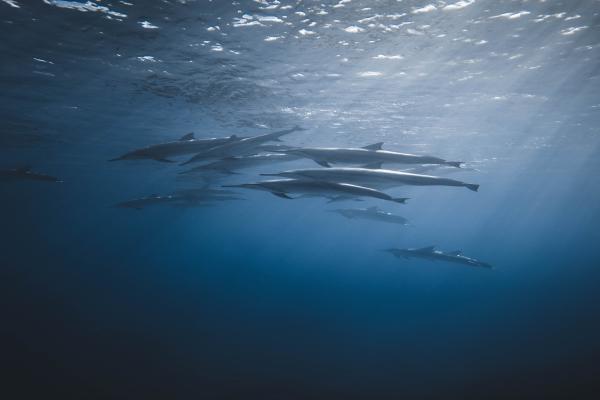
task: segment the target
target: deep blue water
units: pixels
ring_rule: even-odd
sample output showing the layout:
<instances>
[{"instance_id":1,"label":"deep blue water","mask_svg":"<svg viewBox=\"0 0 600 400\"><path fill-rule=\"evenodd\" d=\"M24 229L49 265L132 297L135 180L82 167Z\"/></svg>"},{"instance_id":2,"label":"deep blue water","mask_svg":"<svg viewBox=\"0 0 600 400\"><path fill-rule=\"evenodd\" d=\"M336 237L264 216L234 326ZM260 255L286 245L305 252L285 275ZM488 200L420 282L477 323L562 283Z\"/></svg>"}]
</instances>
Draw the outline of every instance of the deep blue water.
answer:
<instances>
[{"instance_id":1,"label":"deep blue water","mask_svg":"<svg viewBox=\"0 0 600 400\"><path fill-rule=\"evenodd\" d=\"M280 399L597 398L600 323L600 178L600 1L582 1L256 1L109 1L0 0L0 169L24 166L59 177L65 182L0 182L2 227L0 244L1 350L4 368L2 389L12 398L185 399ZM140 211L114 208L115 202L204 185L203 179L181 179L179 165L150 161L106 161L134 148L175 139L192 130L197 137L252 136L297 125L308 129L285 136L284 143L297 146L362 146L381 141L389 149L465 161L467 169L444 176L481 184L479 192L447 187L400 187L389 192L411 198L406 206L374 200L328 204L324 199L284 200L263 192L238 191L247 199L194 208L151 207ZM461 251L494 265L492 271L420 260L400 260L380 250L391 247L429 247ZM410 219L410 228L344 218L326 210L375 205ZM260 172L274 172L295 167L316 167L310 160L264 166L210 184L256 181Z\"/></svg>"}]
</instances>

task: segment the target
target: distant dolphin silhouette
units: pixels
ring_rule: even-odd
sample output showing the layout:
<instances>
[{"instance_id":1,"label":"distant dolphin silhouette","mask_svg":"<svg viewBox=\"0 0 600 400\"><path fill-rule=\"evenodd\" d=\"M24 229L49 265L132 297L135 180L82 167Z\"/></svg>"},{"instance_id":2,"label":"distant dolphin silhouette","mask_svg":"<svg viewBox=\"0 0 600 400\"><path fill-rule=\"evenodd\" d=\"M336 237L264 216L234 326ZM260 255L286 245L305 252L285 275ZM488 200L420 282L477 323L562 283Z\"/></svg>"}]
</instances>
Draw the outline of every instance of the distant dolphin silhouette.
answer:
<instances>
[{"instance_id":1,"label":"distant dolphin silhouette","mask_svg":"<svg viewBox=\"0 0 600 400\"><path fill-rule=\"evenodd\" d=\"M406 218L387 212L381 210L375 206L366 208L350 209L344 209L328 210L331 212L337 213L349 219L364 219L376 221L396 224L403 225L408 225L408 221Z\"/></svg>"},{"instance_id":2,"label":"distant dolphin silhouette","mask_svg":"<svg viewBox=\"0 0 600 400\"><path fill-rule=\"evenodd\" d=\"M403 258L407 259L414 258L419 258L434 261L443 261L461 264L470 266L488 268L493 268L490 264L484 262L476 259L465 256L459 250L448 252L443 252L435 249L435 246L428 246L428 247L412 249L404 249L392 248L383 250L390 253L399 258Z\"/></svg>"},{"instance_id":3,"label":"distant dolphin silhouette","mask_svg":"<svg viewBox=\"0 0 600 400\"><path fill-rule=\"evenodd\" d=\"M53 182L63 182L63 181L53 176L48 175L41 173L33 172L30 167L20 167L22 168L8 169L0 169L0 181L19 180L31 180Z\"/></svg>"}]
</instances>

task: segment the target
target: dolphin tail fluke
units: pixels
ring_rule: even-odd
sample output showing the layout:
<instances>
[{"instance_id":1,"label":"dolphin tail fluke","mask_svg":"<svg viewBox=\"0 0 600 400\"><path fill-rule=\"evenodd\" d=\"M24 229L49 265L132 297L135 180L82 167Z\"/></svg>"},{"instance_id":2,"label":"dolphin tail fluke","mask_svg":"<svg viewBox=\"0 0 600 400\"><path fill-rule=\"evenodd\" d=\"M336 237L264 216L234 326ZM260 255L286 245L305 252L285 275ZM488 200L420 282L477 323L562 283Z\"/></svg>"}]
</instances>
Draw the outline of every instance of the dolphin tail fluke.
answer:
<instances>
[{"instance_id":1,"label":"dolphin tail fluke","mask_svg":"<svg viewBox=\"0 0 600 400\"><path fill-rule=\"evenodd\" d=\"M461 168L461 165L465 163L463 162L453 161L449 161L445 163L447 165L458 168Z\"/></svg>"},{"instance_id":2,"label":"dolphin tail fluke","mask_svg":"<svg viewBox=\"0 0 600 400\"><path fill-rule=\"evenodd\" d=\"M402 204L406 204L406 201L410 199L408 198L392 198L392 201Z\"/></svg>"},{"instance_id":3,"label":"dolphin tail fluke","mask_svg":"<svg viewBox=\"0 0 600 400\"><path fill-rule=\"evenodd\" d=\"M478 184L465 184L465 185L469 190L477 192L479 188L480 185Z\"/></svg>"}]
</instances>

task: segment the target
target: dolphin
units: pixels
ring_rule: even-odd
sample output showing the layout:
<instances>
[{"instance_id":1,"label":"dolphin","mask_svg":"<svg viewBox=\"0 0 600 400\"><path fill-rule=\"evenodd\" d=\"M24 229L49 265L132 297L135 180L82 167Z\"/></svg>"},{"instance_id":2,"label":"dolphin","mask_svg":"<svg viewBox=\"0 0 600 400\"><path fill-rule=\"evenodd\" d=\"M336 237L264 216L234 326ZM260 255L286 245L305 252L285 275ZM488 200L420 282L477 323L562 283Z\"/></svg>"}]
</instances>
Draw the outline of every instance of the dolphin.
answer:
<instances>
[{"instance_id":1,"label":"dolphin","mask_svg":"<svg viewBox=\"0 0 600 400\"><path fill-rule=\"evenodd\" d=\"M303 179L309 179L341 182L380 189L389 188L402 185L428 186L432 185L453 186L465 187L473 191L478 191L479 184L471 184L456 180L434 176L409 173L405 172L381 169L355 168L326 168L324 169L307 169L291 170L278 173L260 174L264 176L272 176Z\"/></svg>"},{"instance_id":2,"label":"dolphin","mask_svg":"<svg viewBox=\"0 0 600 400\"><path fill-rule=\"evenodd\" d=\"M64 182L58 178L41 173L33 172L30 167L20 167L22 168L6 169L0 169L0 181L25 180L45 181L50 182Z\"/></svg>"},{"instance_id":3,"label":"dolphin","mask_svg":"<svg viewBox=\"0 0 600 400\"><path fill-rule=\"evenodd\" d=\"M238 200L242 199L235 196L236 193L226 190L202 188L200 189L192 189L180 190L168 195L164 195L152 194L152 195L117 203L114 207L123 208L128 208L140 210L146 207L157 205L169 205L179 207L193 207L209 205L211 201Z\"/></svg>"},{"instance_id":4,"label":"dolphin","mask_svg":"<svg viewBox=\"0 0 600 400\"><path fill-rule=\"evenodd\" d=\"M435 157L411 154L382 150L383 141L360 148L297 148L280 151L287 154L295 154L313 160L318 164L325 167L331 167L330 163L344 163L364 165L370 168L381 168L381 164L385 163L406 164L428 164L447 165L459 168L463 162L449 161Z\"/></svg>"},{"instance_id":5,"label":"dolphin","mask_svg":"<svg viewBox=\"0 0 600 400\"><path fill-rule=\"evenodd\" d=\"M336 199L340 198L370 197L400 203L405 203L408 198L394 198L385 193L370 188L344 183L296 179L283 179L233 185L225 185L222 187L236 187L267 191L279 197L289 199L294 199L287 193L294 193L304 195L321 196Z\"/></svg>"},{"instance_id":6,"label":"dolphin","mask_svg":"<svg viewBox=\"0 0 600 400\"><path fill-rule=\"evenodd\" d=\"M434 261L443 261L465 265L476 267L491 268L493 267L489 264L476 259L465 256L459 250L448 252L443 252L435 249L435 246L429 246L429 247L410 249L404 249L392 248L384 250L391 253L398 258L410 259L411 258L419 258Z\"/></svg>"},{"instance_id":7,"label":"dolphin","mask_svg":"<svg viewBox=\"0 0 600 400\"><path fill-rule=\"evenodd\" d=\"M339 214L349 219L353 219L357 218L384 222L402 225L405 226L409 225L407 219L398 215L395 215L391 213L380 210L378 207L375 206L366 208L358 209L343 209L329 210Z\"/></svg>"},{"instance_id":8,"label":"dolphin","mask_svg":"<svg viewBox=\"0 0 600 400\"><path fill-rule=\"evenodd\" d=\"M232 135L228 137L218 138L209 138L195 139L193 133L188 133L178 140L149 146L131 151L109 161L127 160L148 159L164 162L175 162L169 159L169 157L198 153L209 149L218 146L231 142L242 140L243 138Z\"/></svg>"},{"instance_id":9,"label":"dolphin","mask_svg":"<svg viewBox=\"0 0 600 400\"><path fill-rule=\"evenodd\" d=\"M272 141L280 141L280 137L296 131L300 131L305 129L298 126L293 127L293 128L262 135L252 137L248 137L241 140L214 147L198 153L186 162L179 164L184 165L210 159L231 157L232 156L242 156L255 154L260 151L259 149L262 144Z\"/></svg>"},{"instance_id":10,"label":"dolphin","mask_svg":"<svg viewBox=\"0 0 600 400\"><path fill-rule=\"evenodd\" d=\"M300 157L290 154L261 154L242 157L229 157L193 168L179 173L180 174L185 174L203 172L208 172L212 171L224 174L236 174L238 170L255 167L266 164L281 162L292 161L297 159Z\"/></svg>"}]
</instances>

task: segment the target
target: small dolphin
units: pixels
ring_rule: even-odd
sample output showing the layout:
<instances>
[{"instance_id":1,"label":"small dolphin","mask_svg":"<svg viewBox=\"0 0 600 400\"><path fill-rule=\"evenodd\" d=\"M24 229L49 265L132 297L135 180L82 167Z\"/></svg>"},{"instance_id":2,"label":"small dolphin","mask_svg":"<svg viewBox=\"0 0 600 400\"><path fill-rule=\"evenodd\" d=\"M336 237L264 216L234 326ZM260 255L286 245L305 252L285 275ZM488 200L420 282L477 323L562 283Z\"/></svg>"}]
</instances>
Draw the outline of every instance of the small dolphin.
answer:
<instances>
[{"instance_id":1,"label":"small dolphin","mask_svg":"<svg viewBox=\"0 0 600 400\"><path fill-rule=\"evenodd\" d=\"M308 180L290 179L286 180L274 180L234 185L225 185L222 187L238 187L266 191L270 192L276 196L288 199L293 199L288 193L307 195L321 196L335 199L340 197L345 199L359 197L370 197L400 203L405 203L408 198L394 198L385 193L370 188L344 183Z\"/></svg>"},{"instance_id":2,"label":"small dolphin","mask_svg":"<svg viewBox=\"0 0 600 400\"><path fill-rule=\"evenodd\" d=\"M131 151L119 157L109 160L110 161L127 160L150 159L163 162L175 162L169 159L169 157L198 153L220 145L244 139L235 135L222 138L211 138L195 139L193 133L188 133L178 140L149 146Z\"/></svg>"},{"instance_id":3,"label":"small dolphin","mask_svg":"<svg viewBox=\"0 0 600 400\"><path fill-rule=\"evenodd\" d=\"M298 159L298 156L285 154L262 154L258 155L255 155L243 157L229 157L203 165L179 173L184 174L214 171L224 174L234 174L239 170L258 166L273 163L291 161Z\"/></svg>"},{"instance_id":4,"label":"small dolphin","mask_svg":"<svg viewBox=\"0 0 600 400\"><path fill-rule=\"evenodd\" d=\"M23 180L31 180L53 182L63 182L63 181L53 176L48 175L41 173L33 172L30 167L21 167L23 168L5 169L0 169L0 181Z\"/></svg>"},{"instance_id":5,"label":"small dolphin","mask_svg":"<svg viewBox=\"0 0 600 400\"><path fill-rule=\"evenodd\" d=\"M398 215L395 215L391 213L380 210L378 207L375 206L366 208L358 209L342 209L330 210L331 212L335 212L349 219L353 219L357 218L383 222L397 224L405 226L409 225L407 219Z\"/></svg>"},{"instance_id":6,"label":"small dolphin","mask_svg":"<svg viewBox=\"0 0 600 400\"><path fill-rule=\"evenodd\" d=\"M489 264L463 255L461 251L443 252L435 249L435 246L431 246L427 247L414 249L402 249L392 248L384 250L391 253L398 258L410 259L411 258L419 258L434 261L443 261L476 267L491 268L493 267Z\"/></svg>"},{"instance_id":7,"label":"small dolphin","mask_svg":"<svg viewBox=\"0 0 600 400\"><path fill-rule=\"evenodd\" d=\"M434 176L415 174L397 171L380 169L356 168L326 168L324 169L304 169L284 171L280 173L260 174L264 176L273 176L302 179L311 179L328 181L341 182L380 189L389 188L402 185L427 186L431 185L454 186L465 187L473 191L477 191L480 185L467 183L456 180Z\"/></svg>"},{"instance_id":8,"label":"small dolphin","mask_svg":"<svg viewBox=\"0 0 600 400\"><path fill-rule=\"evenodd\" d=\"M122 202L115 205L115 207L122 208L130 208L140 210L148 206L161 205L167 205L179 207L193 207L209 205L210 201L241 200L241 198L235 196L236 193L226 190L202 188L200 189L192 189L180 190L168 195L160 195L156 194Z\"/></svg>"},{"instance_id":9,"label":"small dolphin","mask_svg":"<svg viewBox=\"0 0 600 400\"><path fill-rule=\"evenodd\" d=\"M381 168L381 164L385 163L406 164L428 164L447 165L459 168L463 162L449 161L435 157L411 154L382 150L383 142L380 142L360 148L299 148L284 150L280 151L286 154L294 154L311 159L320 165L329 168L331 163L345 163L363 165L367 167L376 169Z\"/></svg>"},{"instance_id":10,"label":"small dolphin","mask_svg":"<svg viewBox=\"0 0 600 400\"><path fill-rule=\"evenodd\" d=\"M205 151L200 152L187 161L179 165L182 165L217 158L223 158L235 156L245 156L255 154L259 152L260 145L270 141L280 141L280 137L296 131L300 131L305 129L298 126L293 127L293 128L262 135L252 137L248 137L238 141L224 144L220 146L214 147Z\"/></svg>"}]
</instances>

